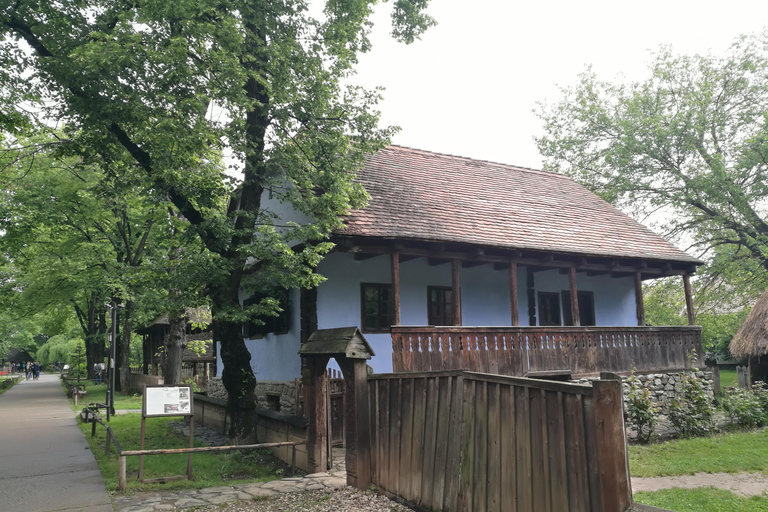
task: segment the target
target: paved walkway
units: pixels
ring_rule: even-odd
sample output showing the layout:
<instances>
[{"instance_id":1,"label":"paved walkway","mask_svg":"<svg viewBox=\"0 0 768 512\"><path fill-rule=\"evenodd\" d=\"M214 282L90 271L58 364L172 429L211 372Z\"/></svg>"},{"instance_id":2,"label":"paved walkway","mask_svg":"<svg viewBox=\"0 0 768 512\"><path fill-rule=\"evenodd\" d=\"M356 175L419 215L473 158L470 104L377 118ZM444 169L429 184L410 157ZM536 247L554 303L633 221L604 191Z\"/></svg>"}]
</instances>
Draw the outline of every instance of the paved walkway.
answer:
<instances>
[{"instance_id":1,"label":"paved walkway","mask_svg":"<svg viewBox=\"0 0 768 512\"><path fill-rule=\"evenodd\" d=\"M0 396L0 511L23 511L50 512L55 511L112 512L113 508L95 459L83 434L77 425L75 416L57 375L42 374L39 380L22 381Z\"/></svg>"}]
</instances>

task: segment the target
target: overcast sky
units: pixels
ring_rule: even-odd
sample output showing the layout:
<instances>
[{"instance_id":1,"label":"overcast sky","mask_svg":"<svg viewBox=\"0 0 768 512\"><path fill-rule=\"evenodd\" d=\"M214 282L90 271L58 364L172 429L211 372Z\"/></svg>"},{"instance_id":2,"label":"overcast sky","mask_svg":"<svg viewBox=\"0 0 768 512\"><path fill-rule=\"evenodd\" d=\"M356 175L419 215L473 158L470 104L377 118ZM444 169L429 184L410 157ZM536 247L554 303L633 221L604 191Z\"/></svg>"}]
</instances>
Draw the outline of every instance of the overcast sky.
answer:
<instances>
[{"instance_id":1,"label":"overcast sky","mask_svg":"<svg viewBox=\"0 0 768 512\"><path fill-rule=\"evenodd\" d=\"M532 112L538 102L555 102L559 97L558 86L574 84L578 75L590 65L602 80L640 80L646 78L652 50L670 44L677 53L724 53L739 34L758 32L768 23L768 2L761 0L733 0L726 2L675 0L632 2L612 0L598 1L431 0L429 12L439 23L410 47L391 40L388 15L391 4L378 5L373 36L373 51L361 58L356 82L370 87L380 85L386 88L381 106L383 124L400 126L403 130L392 139L395 144L427 150L541 169L542 161L532 137L541 134L541 122Z\"/></svg>"}]
</instances>

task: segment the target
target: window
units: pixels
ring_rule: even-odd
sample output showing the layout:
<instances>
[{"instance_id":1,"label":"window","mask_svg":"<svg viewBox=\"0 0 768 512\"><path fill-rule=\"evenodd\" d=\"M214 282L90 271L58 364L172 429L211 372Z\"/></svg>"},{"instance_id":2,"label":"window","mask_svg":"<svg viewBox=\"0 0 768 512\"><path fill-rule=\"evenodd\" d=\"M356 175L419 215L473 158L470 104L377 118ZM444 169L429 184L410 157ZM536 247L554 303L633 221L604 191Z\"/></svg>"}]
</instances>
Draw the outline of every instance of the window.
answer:
<instances>
[{"instance_id":1,"label":"window","mask_svg":"<svg viewBox=\"0 0 768 512\"><path fill-rule=\"evenodd\" d=\"M361 316L362 330L367 333L388 332L392 324L393 306L392 288L391 284L364 283L361 286Z\"/></svg>"},{"instance_id":2,"label":"window","mask_svg":"<svg viewBox=\"0 0 768 512\"><path fill-rule=\"evenodd\" d=\"M577 291L578 299L578 304L580 323L581 326L592 326L596 325L595 319L594 294L592 291ZM564 325L573 325L573 320L571 314L571 308L570 291L564 289L561 293L563 308Z\"/></svg>"},{"instance_id":3,"label":"window","mask_svg":"<svg viewBox=\"0 0 768 512\"><path fill-rule=\"evenodd\" d=\"M560 295L556 292L538 292L538 304L539 326L557 326L561 325L560 305Z\"/></svg>"},{"instance_id":4,"label":"window","mask_svg":"<svg viewBox=\"0 0 768 512\"><path fill-rule=\"evenodd\" d=\"M268 295L279 301L279 305L282 310L278 316L260 316L259 318L264 324L259 326L251 320L247 321L244 325L244 336L251 338L262 338L266 333L283 334L288 334L290 326L290 302L288 290L278 290ZM257 304L269 296L265 294L258 293L243 301L243 306L245 307Z\"/></svg>"},{"instance_id":5,"label":"window","mask_svg":"<svg viewBox=\"0 0 768 512\"><path fill-rule=\"evenodd\" d=\"M447 326L454 325L453 309L454 301L453 289L449 287L430 286L427 288L428 296L428 325L443 326Z\"/></svg>"}]
</instances>

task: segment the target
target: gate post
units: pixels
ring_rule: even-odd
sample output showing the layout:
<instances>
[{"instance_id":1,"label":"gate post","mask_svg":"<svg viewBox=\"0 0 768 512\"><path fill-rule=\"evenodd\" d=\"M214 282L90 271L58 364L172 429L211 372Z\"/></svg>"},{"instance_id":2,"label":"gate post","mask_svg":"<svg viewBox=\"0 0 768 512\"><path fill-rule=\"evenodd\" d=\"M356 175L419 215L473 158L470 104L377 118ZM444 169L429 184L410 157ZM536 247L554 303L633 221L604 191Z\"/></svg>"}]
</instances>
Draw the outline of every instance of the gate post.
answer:
<instances>
[{"instance_id":1,"label":"gate post","mask_svg":"<svg viewBox=\"0 0 768 512\"><path fill-rule=\"evenodd\" d=\"M303 385L308 391L308 399L305 405L305 412L309 419L307 435L307 455L308 469L310 473L323 472L328 470L328 456L326 448L328 434L327 429L326 378L326 367L330 358L326 356L315 355L310 357L305 356L307 361Z\"/></svg>"},{"instance_id":2,"label":"gate post","mask_svg":"<svg viewBox=\"0 0 768 512\"><path fill-rule=\"evenodd\" d=\"M632 496L626 442L626 434L623 415L623 401L621 379L617 375L601 373L601 380L593 381L594 413L594 427L596 431L596 452L600 478L600 497L603 512L625 512L632 503Z\"/></svg>"},{"instance_id":3,"label":"gate post","mask_svg":"<svg viewBox=\"0 0 768 512\"><path fill-rule=\"evenodd\" d=\"M370 419L366 359L343 359L338 361L345 380L344 410L346 454L345 461L347 473L347 484L362 490L367 490L371 483L371 449L369 425Z\"/></svg>"}]
</instances>

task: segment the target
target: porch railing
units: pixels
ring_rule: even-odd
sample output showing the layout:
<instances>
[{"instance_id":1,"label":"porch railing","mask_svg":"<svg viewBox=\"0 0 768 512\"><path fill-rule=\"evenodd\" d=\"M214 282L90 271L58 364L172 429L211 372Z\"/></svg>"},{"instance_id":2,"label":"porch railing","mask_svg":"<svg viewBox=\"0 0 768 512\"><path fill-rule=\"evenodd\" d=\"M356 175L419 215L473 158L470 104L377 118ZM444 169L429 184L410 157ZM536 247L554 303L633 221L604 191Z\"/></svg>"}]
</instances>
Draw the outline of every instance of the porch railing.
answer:
<instances>
[{"instance_id":1,"label":"porch railing","mask_svg":"<svg viewBox=\"0 0 768 512\"><path fill-rule=\"evenodd\" d=\"M458 369L512 376L524 376L568 374L575 376L598 374L602 372L629 372L634 368L640 372L683 369L690 366L689 354L694 354L693 364L703 366L703 351L701 343L701 326L639 327L507 327L429 326L423 327L393 326L391 330L393 349L393 372L413 372L454 370Z\"/></svg>"}]
</instances>

